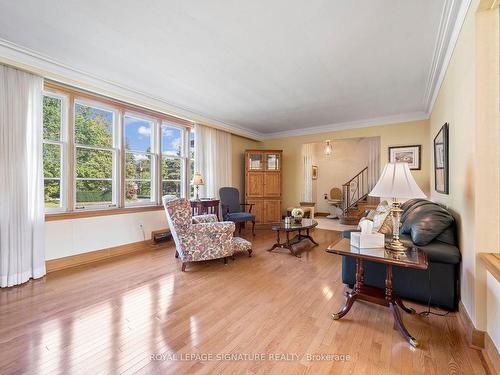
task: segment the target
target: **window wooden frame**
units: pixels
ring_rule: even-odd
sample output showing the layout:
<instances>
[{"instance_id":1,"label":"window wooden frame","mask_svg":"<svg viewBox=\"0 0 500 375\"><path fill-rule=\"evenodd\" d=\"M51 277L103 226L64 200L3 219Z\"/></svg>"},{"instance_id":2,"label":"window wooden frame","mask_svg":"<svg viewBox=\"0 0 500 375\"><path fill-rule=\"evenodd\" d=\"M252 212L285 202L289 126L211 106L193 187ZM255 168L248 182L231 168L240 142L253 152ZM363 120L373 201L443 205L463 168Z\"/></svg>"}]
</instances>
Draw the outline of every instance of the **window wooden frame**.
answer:
<instances>
[{"instance_id":1,"label":"window wooden frame","mask_svg":"<svg viewBox=\"0 0 500 375\"><path fill-rule=\"evenodd\" d=\"M72 120L73 126L73 140L72 144L73 152L73 159L71 159L74 167L72 180L73 190L73 211L115 208L119 207L119 197L121 189L120 186L121 182L120 159L122 119L118 109L95 100L82 99L76 95L72 100L73 114ZM103 146L82 144L76 143L75 134L76 115L75 110L77 104L113 113L112 128L112 138L111 147ZM85 149L95 151L100 151L111 152L112 158L112 173L111 178L78 178L76 174L76 161L77 149ZM112 195L111 204L103 203L84 205L79 205L76 199L76 183L80 180L111 181L112 185Z\"/></svg>"},{"instance_id":2,"label":"window wooden frame","mask_svg":"<svg viewBox=\"0 0 500 375\"><path fill-rule=\"evenodd\" d=\"M55 210L46 210L45 220L49 221L121 214L150 211L161 210L162 182L161 164L162 160L161 137L161 124L165 123L169 126L181 129L182 138L181 157L181 197L189 197L189 131L193 125L191 121L124 102L111 98L45 80L44 90L49 96L62 97L66 98L65 150L64 176L65 180L65 189L61 188L61 200L64 200L65 206ZM113 138L114 162L113 169L115 186L113 192L115 205L111 207L93 205L80 209L76 209L76 145L74 141L75 113L75 102L105 110L113 110L115 115L115 121ZM153 121L152 138L153 147L151 155L155 159L152 163L152 196L151 201L144 201L131 204L125 202L125 172L124 117L127 115ZM80 145L86 147L100 149L101 147L96 146Z\"/></svg>"},{"instance_id":3,"label":"window wooden frame","mask_svg":"<svg viewBox=\"0 0 500 375\"><path fill-rule=\"evenodd\" d=\"M196 173L195 168L195 161L194 154L192 158L191 156L190 139L190 133L193 132L194 136L194 150L196 150L196 135L194 132L194 127L188 130L187 139L187 144L186 148L187 160L187 195L190 199L194 199L195 197L195 191L194 186L191 185L191 182L194 177L194 173ZM191 173L191 162L193 166L193 173Z\"/></svg>"},{"instance_id":4,"label":"window wooden frame","mask_svg":"<svg viewBox=\"0 0 500 375\"><path fill-rule=\"evenodd\" d=\"M153 117L136 112L137 111L125 111L121 117L122 121L122 132L121 143L123 152L122 159L123 186L124 188L121 193L123 201L122 207L135 207L157 205L160 203L158 197L161 193L156 182L158 179L158 167L159 161L158 156L159 150L158 133L158 119ZM150 157L150 171L151 195L150 200L145 200L134 202L127 202L126 197L127 181L130 180L126 178L126 153L141 154L146 155ZM147 152L135 150L127 150L125 146L125 137L126 133L125 124L125 117L148 121L151 123L151 134L150 143L151 151ZM136 178L134 181L138 181Z\"/></svg>"},{"instance_id":5,"label":"window wooden frame","mask_svg":"<svg viewBox=\"0 0 500 375\"><path fill-rule=\"evenodd\" d=\"M180 181L180 197L185 198L190 196L189 191L189 169L188 157L189 155L188 145L189 139L189 128L182 127L169 121L161 121L159 137L160 143L160 167L159 171L160 189L160 195L163 195L163 183L169 181ZM162 141L163 141L162 132L164 126L175 129L179 129L181 132L181 150L180 155L176 156L170 155L164 155ZM164 159L169 159L180 160L181 175L179 180L163 180L162 165Z\"/></svg>"},{"instance_id":6,"label":"window wooden frame","mask_svg":"<svg viewBox=\"0 0 500 375\"><path fill-rule=\"evenodd\" d=\"M57 213L66 211L68 207L67 191L68 177L68 132L69 114L68 116L69 101L68 96L63 94L48 90L44 90L42 94L43 97L50 97L61 101L61 113L60 136L58 141L50 140L43 138L42 143L47 144L56 145L60 147L60 175L59 179L60 185L60 203L59 207L46 207L44 212L51 213ZM54 180L57 178L49 178ZM44 181L46 179L44 175Z\"/></svg>"}]
</instances>

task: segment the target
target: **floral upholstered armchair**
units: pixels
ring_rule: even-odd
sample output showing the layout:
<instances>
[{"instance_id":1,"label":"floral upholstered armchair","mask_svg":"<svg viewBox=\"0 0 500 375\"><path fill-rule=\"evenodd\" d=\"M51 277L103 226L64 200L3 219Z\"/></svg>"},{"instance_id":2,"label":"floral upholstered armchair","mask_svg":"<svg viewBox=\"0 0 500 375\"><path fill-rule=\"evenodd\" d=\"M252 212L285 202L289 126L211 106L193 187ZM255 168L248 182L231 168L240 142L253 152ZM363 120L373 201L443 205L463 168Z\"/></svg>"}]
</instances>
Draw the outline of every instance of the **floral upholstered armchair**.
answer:
<instances>
[{"instance_id":1,"label":"floral upholstered armchair","mask_svg":"<svg viewBox=\"0 0 500 375\"><path fill-rule=\"evenodd\" d=\"M186 265L189 262L199 261L222 258L227 262L227 257L232 256L235 249L235 243L233 240L233 233L235 230L235 226L233 222L217 222L217 217L214 215L201 215L192 217L190 203L185 199L180 199L173 196L164 196L163 201L170 230L176 246L176 257L180 257L182 264L182 271L185 271Z\"/></svg>"}]
</instances>

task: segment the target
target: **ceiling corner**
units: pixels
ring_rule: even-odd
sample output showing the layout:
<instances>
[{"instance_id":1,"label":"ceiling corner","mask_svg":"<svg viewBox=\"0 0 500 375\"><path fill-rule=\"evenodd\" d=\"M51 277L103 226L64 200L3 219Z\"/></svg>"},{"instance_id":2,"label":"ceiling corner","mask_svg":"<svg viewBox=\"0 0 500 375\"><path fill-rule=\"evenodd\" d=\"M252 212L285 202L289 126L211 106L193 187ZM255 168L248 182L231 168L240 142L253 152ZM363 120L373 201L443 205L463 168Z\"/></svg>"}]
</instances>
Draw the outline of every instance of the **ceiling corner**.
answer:
<instances>
[{"instance_id":1,"label":"ceiling corner","mask_svg":"<svg viewBox=\"0 0 500 375\"><path fill-rule=\"evenodd\" d=\"M436 39L432 61L428 76L426 88L423 99L423 104L426 112L430 115L449 64L464 21L472 0L445 0L441 16L438 34Z\"/></svg>"}]
</instances>

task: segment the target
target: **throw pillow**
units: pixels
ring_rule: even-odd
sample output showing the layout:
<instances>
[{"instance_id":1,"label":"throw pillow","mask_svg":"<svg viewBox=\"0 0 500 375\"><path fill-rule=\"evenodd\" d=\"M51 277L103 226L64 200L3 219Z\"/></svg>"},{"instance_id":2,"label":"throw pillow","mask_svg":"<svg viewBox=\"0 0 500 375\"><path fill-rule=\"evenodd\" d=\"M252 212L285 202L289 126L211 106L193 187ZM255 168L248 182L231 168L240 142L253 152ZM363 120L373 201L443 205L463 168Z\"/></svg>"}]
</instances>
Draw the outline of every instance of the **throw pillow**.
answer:
<instances>
[{"instance_id":1,"label":"throw pillow","mask_svg":"<svg viewBox=\"0 0 500 375\"><path fill-rule=\"evenodd\" d=\"M365 220L368 220L373 221L374 218L376 214L376 210L371 209L367 209L369 210L366 210L364 215L360 220L357 227L358 230L361 230L360 223Z\"/></svg>"},{"instance_id":2,"label":"throw pillow","mask_svg":"<svg viewBox=\"0 0 500 375\"><path fill-rule=\"evenodd\" d=\"M374 218L376 214L376 210L370 209L369 211L368 209L368 213L365 217L365 218L373 221Z\"/></svg>"},{"instance_id":3,"label":"throw pillow","mask_svg":"<svg viewBox=\"0 0 500 375\"><path fill-rule=\"evenodd\" d=\"M373 231L375 232L379 232L379 231L383 225L390 211L390 206L387 201L382 201L377 207L376 212L373 219L374 226L373 227Z\"/></svg>"},{"instance_id":4,"label":"throw pillow","mask_svg":"<svg viewBox=\"0 0 500 375\"><path fill-rule=\"evenodd\" d=\"M386 216L384 221L378 231L378 233L387 234L392 234L393 230L393 224L392 217L390 214L390 210L389 212Z\"/></svg>"},{"instance_id":5,"label":"throw pillow","mask_svg":"<svg viewBox=\"0 0 500 375\"><path fill-rule=\"evenodd\" d=\"M433 202L427 202L429 203L420 205L414 209L408 214L404 223L401 229L401 233L410 234L414 244L418 246L425 246L445 231L453 223L454 219L449 212Z\"/></svg>"},{"instance_id":6,"label":"throw pillow","mask_svg":"<svg viewBox=\"0 0 500 375\"><path fill-rule=\"evenodd\" d=\"M421 206L429 204L433 204L432 202L425 199L413 199L411 200L406 202L400 207L403 211L402 215L401 216L401 223L405 222L407 217L416 209Z\"/></svg>"}]
</instances>

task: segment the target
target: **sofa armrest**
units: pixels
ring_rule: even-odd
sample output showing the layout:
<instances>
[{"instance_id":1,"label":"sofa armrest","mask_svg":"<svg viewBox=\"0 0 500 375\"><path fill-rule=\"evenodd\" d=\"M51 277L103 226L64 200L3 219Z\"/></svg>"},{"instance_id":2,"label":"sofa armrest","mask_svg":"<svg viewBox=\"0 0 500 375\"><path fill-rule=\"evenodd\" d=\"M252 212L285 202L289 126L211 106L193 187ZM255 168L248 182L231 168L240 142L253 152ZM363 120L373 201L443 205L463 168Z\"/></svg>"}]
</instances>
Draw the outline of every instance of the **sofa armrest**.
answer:
<instances>
[{"instance_id":1,"label":"sofa armrest","mask_svg":"<svg viewBox=\"0 0 500 375\"><path fill-rule=\"evenodd\" d=\"M202 215L196 215L192 217L192 220L193 224L208 223L213 223L218 222L217 216L214 214L206 214Z\"/></svg>"}]
</instances>

